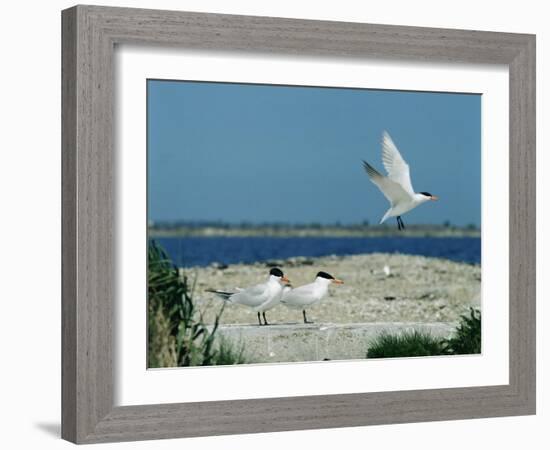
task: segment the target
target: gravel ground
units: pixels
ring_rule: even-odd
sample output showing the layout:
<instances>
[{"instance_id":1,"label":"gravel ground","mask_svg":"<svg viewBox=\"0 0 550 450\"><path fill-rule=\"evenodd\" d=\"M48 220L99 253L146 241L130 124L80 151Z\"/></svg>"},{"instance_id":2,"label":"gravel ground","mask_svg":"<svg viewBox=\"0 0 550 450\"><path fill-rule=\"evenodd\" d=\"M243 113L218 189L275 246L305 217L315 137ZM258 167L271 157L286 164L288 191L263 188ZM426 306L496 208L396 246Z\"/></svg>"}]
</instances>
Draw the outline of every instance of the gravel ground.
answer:
<instances>
[{"instance_id":1,"label":"gravel ground","mask_svg":"<svg viewBox=\"0 0 550 450\"><path fill-rule=\"evenodd\" d=\"M344 285L330 287L328 296L308 311L308 319L318 322L345 323L386 322L457 322L460 315L466 313L470 306L480 307L481 277L481 266L453 262L449 260L410 255L390 254L367 254L348 256L331 256L316 258L294 258L284 261L273 261L268 264L277 264L291 280L294 287L311 282L318 271L323 270L345 281ZM181 269L193 280L196 276L195 299L207 323L211 323L222 302L213 294L204 291L208 288L233 290L237 287L245 287L263 281L267 276L269 269L265 262L250 265L238 264L225 267L214 266ZM228 304L223 313L221 324L257 324L256 312L243 306ZM301 312L279 305L265 314L271 323L296 323L302 321ZM389 276L385 273L384 266L389 267Z\"/></svg>"}]
</instances>

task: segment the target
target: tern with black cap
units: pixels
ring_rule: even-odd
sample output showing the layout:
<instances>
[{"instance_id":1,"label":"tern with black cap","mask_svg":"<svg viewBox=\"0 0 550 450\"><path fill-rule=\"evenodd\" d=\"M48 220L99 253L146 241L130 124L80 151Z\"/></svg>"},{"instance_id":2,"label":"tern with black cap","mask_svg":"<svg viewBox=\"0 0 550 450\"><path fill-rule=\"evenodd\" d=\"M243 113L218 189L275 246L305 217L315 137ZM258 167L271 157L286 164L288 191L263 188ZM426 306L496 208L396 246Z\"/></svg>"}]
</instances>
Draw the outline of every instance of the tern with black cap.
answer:
<instances>
[{"instance_id":1,"label":"tern with black cap","mask_svg":"<svg viewBox=\"0 0 550 450\"><path fill-rule=\"evenodd\" d=\"M330 284L343 284L343 281L334 277L326 272L321 271L317 273L314 282L295 288L296 289L285 290L281 299L281 303L290 308L295 309L301 309L303 314L304 323L314 323L307 320L306 310L323 299L328 292L328 288Z\"/></svg>"},{"instance_id":2,"label":"tern with black cap","mask_svg":"<svg viewBox=\"0 0 550 450\"><path fill-rule=\"evenodd\" d=\"M390 208L381 219L380 224L390 217L396 217L399 231L405 229L401 216L405 213L430 200L435 201L439 198L427 192L415 193L411 183L409 167L405 161L388 133L384 130L382 140L382 162L388 174L387 177L383 175L367 162L363 161L364 168L370 179L380 190L390 203Z\"/></svg>"},{"instance_id":3,"label":"tern with black cap","mask_svg":"<svg viewBox=\"0 0 550 450\"><path fill-rule=\"evenodd\" d=\"M284 286L289 283L288 279L279 268L271 268L267 281L244 289L237 288L235 292L229 292L220 290L208 289L206 291L216 294L224 300L230 303L243 305L252 308L257 314L259 325L266 325L270 325L267 321L265 313L277 305L281 299ZM262 314L264 320L263 324L261 320L260 314Z\"/></svg>"}]
</instances>

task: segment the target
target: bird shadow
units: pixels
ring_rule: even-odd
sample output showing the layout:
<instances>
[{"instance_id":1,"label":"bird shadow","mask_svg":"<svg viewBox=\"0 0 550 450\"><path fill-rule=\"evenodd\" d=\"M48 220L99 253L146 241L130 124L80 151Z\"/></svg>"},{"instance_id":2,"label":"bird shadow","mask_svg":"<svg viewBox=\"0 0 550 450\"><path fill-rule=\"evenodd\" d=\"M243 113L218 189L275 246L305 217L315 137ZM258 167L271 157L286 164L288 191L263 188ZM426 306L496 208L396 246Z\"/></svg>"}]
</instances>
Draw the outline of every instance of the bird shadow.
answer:
<instances>
[{"instance_id":1,"label":"bird shadow","mask_svg":"<svg viewBox=\"0 0 550 450\"><path fill-rule=\"evenodd\" d=\"M35 427L47 434L54 437L59 438L61 437L61 424L57 422L41 422L39 423L35 423Z\"/></svg>"}]
</instances>

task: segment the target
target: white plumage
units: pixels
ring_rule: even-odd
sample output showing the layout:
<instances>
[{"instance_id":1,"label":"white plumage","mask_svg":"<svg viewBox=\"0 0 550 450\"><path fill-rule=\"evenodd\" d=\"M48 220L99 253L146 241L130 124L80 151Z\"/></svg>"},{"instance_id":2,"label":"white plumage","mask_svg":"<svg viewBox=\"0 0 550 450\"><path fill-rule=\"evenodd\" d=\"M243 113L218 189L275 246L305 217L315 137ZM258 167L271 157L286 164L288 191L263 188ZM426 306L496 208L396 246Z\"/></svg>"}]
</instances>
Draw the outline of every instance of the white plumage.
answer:
<instances>
[{"instance_id":1,"label":"white plumage","mask_svg":"<svg viewBox=\"0 0 550 450\"><path fill-rule=\"evenodd\" d=\"M260 317L260 312L263 316L264 320L264 325L268 325L265 312L276 306L281 300L284 287L289 281L280 269L275 268L271 269L269 277L266 282L257 284L247 288L237 288L235 292L230 292L219 290L207 289L207 292L211 292L217 295L226 301L233 304L238 304L246 306L257 312L259 324L262 325Z\"/></svg>"},{"instance_id":2,"label":"white plumage","mask_svg":"<svg viewBox=\"0 0 550 450\"><path fill-rule=\"evenodd\" d=\"M432 195L427 192L415 193L411 182L409 165L405 161L388 133L384 130L382 138L382 162L387 173L387 177L383 175L367 162L363 160L364 168L370 179L380 190L390 203L390 207L379 222L382 223L389 217L397 217L398 229L405 229L404 225L400 216L421 204L429 200L437 200L438 198Z\"/></svg>"},{"instance_id":3,"label":"white plumage","mask_svg":"<svg viewBox=\"0 0 550 450\"><path fill-rule=\"evenodd\" d=\"M322 300L328 292L328 288L331 283L343 284L343 281L335 278L325 272L319 272L316 277L314 282L292 289L287 290L286 287L281 300L281 303L290 308L295 309L302 310L303 313L304 323L311 323L307 319L305 310Z\"/></svg>"}]
</instances>

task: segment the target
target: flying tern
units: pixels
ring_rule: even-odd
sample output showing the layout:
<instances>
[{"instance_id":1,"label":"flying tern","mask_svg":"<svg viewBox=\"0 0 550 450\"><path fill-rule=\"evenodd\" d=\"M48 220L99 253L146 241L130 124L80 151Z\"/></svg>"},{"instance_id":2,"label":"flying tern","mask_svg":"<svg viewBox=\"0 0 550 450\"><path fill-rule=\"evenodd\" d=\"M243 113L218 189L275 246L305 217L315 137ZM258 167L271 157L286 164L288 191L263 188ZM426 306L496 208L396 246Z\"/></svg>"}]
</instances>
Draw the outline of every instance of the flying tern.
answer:
<instances>
[{"instance_id":1,"label":"flying tern","mask_svg":"<svg viewBox=\"0 0 550 450\"><path fill-rule=\"evenodd\" d=\"M293 289L287 290L286 287L281 300L281 302L286 306L293 309L302 309L303 315L304 323L314 323L307 320L306 309L323 299L327 293L329 285L333 283L338 284L343 284L343 281L338 279L327 273L322 271L317 273L316 277L314 282Z\"/></svg>"},{"instance_id":2,"label":"flying tern","mask_svg":"<svg viewBox=\"0 0 550 450\"><path fill-rule=\"evenodd\" d=\"M385 213L380 222L383 223L388 217L396 217L399 231L405 228L401 215L430 200L438 200L438 197L427 192L415 193L411 183L409 167L405 161L388 133L384 130L382 140L382 162L388 174L385 176L380 173L372 166L368 162L363 161L364 168L370 179L380 190L390 203L390 209Z\"/></svg>"},{"instance_id":3,"label":"flying tern","mask_svg":"<svg viewBox=\"0 0 550 450\"><path fill-rule=\"evenodd\" d=\"M244 289L237 288L235 292L230 292L211 289L205 291L214 293L229 303L243 305L252 308L257 313L259 325L265 325L269 325L266 318L265 312L276 306L280 301L282 296L283 288L289 281L288 279L279 268L271 268L267 281ZM264 320L263 324L261 320L260 313L262 314Z\"/></svg>"}]
</instances>

